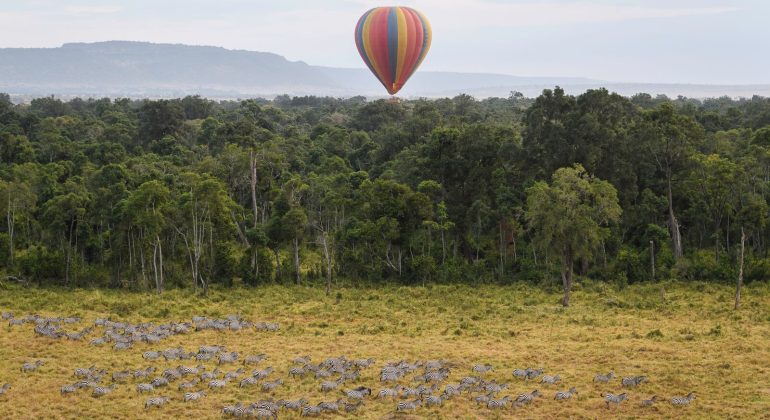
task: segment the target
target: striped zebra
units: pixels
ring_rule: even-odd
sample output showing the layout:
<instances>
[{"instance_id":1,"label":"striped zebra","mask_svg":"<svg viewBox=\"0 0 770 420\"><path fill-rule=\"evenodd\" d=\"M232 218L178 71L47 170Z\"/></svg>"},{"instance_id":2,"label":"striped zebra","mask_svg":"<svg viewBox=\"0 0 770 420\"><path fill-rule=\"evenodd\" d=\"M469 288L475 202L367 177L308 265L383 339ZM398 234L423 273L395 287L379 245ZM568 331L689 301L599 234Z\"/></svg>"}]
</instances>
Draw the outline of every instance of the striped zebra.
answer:
<instances>
[{"instance_id":1,"label":"striped zebra","mask_svg":"<svg viewBox=\"0 0 770 420\"><path fill-rule=\"evenodd\" d=\"M455 395L460 395L463 390L465 386L461 384L447 384L445 387L444 392L447 396L448 397L457 396Z\"/></svg>"},{"instance_id":2,"label":"striped zebra","mask_svg":"<svg viewBox=\"0 0 770 420\"><path fill-rule=\"evenodd\" d=\"M268 376L274 371L272 367L268 367L268 368L261 370L256 370L252 371L252 376L259 380L266 378Z\"/></svg>"},{"instance_id":3,"label":"striped zebra","mask_svg":"<svg viewBox=\"0 0 770 420\"><path fill-rule=\"evenodd\" d=\"M607 383L614 378L615 374L611 371L605 375L599 374L596 375L593 380L594 382Z\"/></svg>"},{"instance_id":4,"label":"striped zebra","mask_svg":"<svg viewBox=\"0 0 770 420\"><path fill-rule=\"evenodd\" d=\"M267 392L272 392L276 389L281 385L283 384L283 380L279 378L278 380L270 382L264 382L261 387L262 391Z\"/></svg>"},{"instance_id":5,"label":"striped zebra","mask_svg":"<svg viewBox=\"0 0 770 420\"><path fill-rule=\"evenodd\" d=\"M657 402L658 398L656 395L654 395L649 399L643 400L640 404L640 406L646 407L654 405Z\"/></svg>"},{"instance_id":6,"label":"striped zebra","mask_svg":"<svg viewBox=\"0 0 770 420\"><path fill-rule=\"evenodd\" d=\"M115 382L122 382L125 380L130 376L131 376L131 372L129 370L125 370L123 371L113 372L111 376L114 383Z\"/></svg>"},{"instance_id":7,"label":"striped zebra","mask_svg":"<svg viewBox=\"0 0 770 420\"><path fill-rule=\"evenodd\" d=\"M672 397L670 401L673 406L686 406L690 404L692 400L694 400L696 397L694 392L690 392L687 396L683 397L679 396Z\"/></svg>"},{"instance_id":8,"label":"striped zebra","mask_svg":"<svg viewBox=\"0 0 770 420\"><path fill-rule=\"evenodd\" d=\"M101 338L96 338L92 339L89 343L89 345L94 346L101 346L106 344L107 342L108 341L104 338L103 338L99 337Z\"/></svg>"},{"instance_id":9,"label":"striped zebra","mask_svg":"<svg viewBox=\"0 0 770 420\"><path fill-rule=\"evenodd\" d=\"M356 360L353 362L354 366L358 367L359 368L364 368L364 369L369 367L373 364L375 363L375 359L371 358L367 358L369 359L360 359Z\"/></svg>"},{"instance_id":10,"label":"striped zebra","mask_svg":"<svg viewBox=\"0 0 770 420\"><path fill-rule=\"evenodd\" d=\"M236 352L233 352L229 353L220 353L218 356L218 364L224 364L233 363L237 361L238 359L238 353Z\"/></svg>"},{"instance_id":11,"label":"striped zebra","mask_svg":"<svg viewBox=\"0 0 770 420\"><path fill-rule=\"evenodd\" d=\"M318 404L318 406L322 411L329 412L333 412L335 413L339 411L340 406L344 404L346 400L342 399L338 399L337 401L331 402L322 402Z\"/></svg>"},{"instance_id":12,"label":"striped zebra","mask_svg":"<svg viewBox=\"0 0 770 420\"><path fill-rule=\"evenodd\" d=\"M109 387L97 387L93 389L92 394L93 397L101 397L106 395L112 392L117 386L118 385L114 384Z\"/></svg>"},{"instance_id":13,"label":"striped zebra","mask_svg":"<svg viewBox=\"0 0 770 420\"><path fill-rule=\"evenodd\" d=\"M154 391L155 387L152 384L148 383L141 383L136 386L136 391L139 393L150 392Z\"/></svg>"},{"instance_id":14,"label":"striped zebra","mask_svg":"<svg viewBox=\"0 0 770 420\"><path fill-rule=\"evenodd\" d=\"M396 387L392 388L382 388L378 393L378 398L382 399L383 398L393 398L393 399L397 398L402 388L401 385L397 385Z\"/></svg>"},{"instance_id":15,"label":"striped zebra","mask_svg":"<svg viewBox=\"0 0 770 420\"><path fill-rule=\"evenodd\" d=\"M144 379L148 377L157 370L156 369L155 367L149 367L147 368L142 370L142 369L138 370L133 373L134 379Z\"/></svg>"},{"instance_id":16,"label":"striped zebra","mask_svg":"<svg viewBox=\"0 0 770 420\"><path fill-rule=\"evenodd\" d=\"M249 376L240 381L239 386L239 387L243 388L244 387L256 385L258 380L254 377L253 376Z\"/></svg>"},{"instance_id":17,"label":"striped zebra","mask_svg":"<svg viewBox=\"0 0 770 420\"><path fill-rule=\"evenodd\" d=\"M46 363L42 360L36 360L38 361L24 363L21 368L21 372L26 373L32 372L37 370L40 366L44 365Z\"/></svg>"},{"instance_id":18,"label":"striped zebra","mask_svg":"<svg viewBox=\"0 0 770 420\"><path fill-rule=\"evenodd\" d=\"M213 371L209 372L204 372L200 374L200 377L201 381L209 381L216 378L219 375L220 371L217 367Z\"/></svg>"},{"instance_id":19,"label":"striped zebra","mask_svg":"<svg viewBox=\"0 0 770 420\"><path fill-rule=\"evenodd\" d=\"M98 386L98 382L97 381L89 380L83 380L77 382L73 384L76 388L80 389L87 388L94 388Z\"/></svg>"},{"instance_id":20,"label":"striped zebra","mask_svg":"<svg viewBox=\"0 0 770 420\"><path fill-rule=\"evenodd\" d=\"M480 380L480 378L472 376L467 376L469 377L463 377L460 382L461 386L468 386L477 384Z\"/></svg>"},{"instance_id":21,"label":"striped zebra","mask_svg":"<svg viewBox=\"0 0 770 420\"><path fill-rule=\"evenodd\" d=\"M533 390L532 392L519 394L516 399L516 404L520 405L524 405L529 404L533 402L535 398L541 395L539 391L537 390Z\"/></svg>"},{"instance_id":22,"label":"striped zebra","mask_svg":"<svg viewBox=\"0 0 770 420\"><path fill-rule=\"evenodd\" d=\"M478 373L484 374L489 372L494 371L494 369L492 365L484 364L477 364L473 366L472 371Z\"/></svg>"},{"instance_id":23,"label":"striped zebra","mask_svg":"<svg viewBox=\"0 0 770 420\"><path fill-rule=\"evenodd\" d=\"M169 380L163 377L157 377L151 381L151 385L155 387L161 387L168 386L169 384Z\"/></svg>"},{"instance_id":24,"label":"striped zebra","mask_svg":"<svg viewBox=\"0 0 770 420\"><path fill-rule=\"evenodd\" d=\"M307 404L307 400L303 399L305 398L300 398L299 400L293 401L283 401L283 407L284 407L289 410L301 410L304 405Z\"/></svg>"},{"instance_id":25,"label":"striped zebra","mask_svg":"<svg viewBox=\"0 0 770 420\"><path fill-rule=\"evenodd\" d=\"M396 410L399 411L412 411L422 406L422 401L418 399L417 400L409 401L402 401L398 403Z\"/></svg>"},{"instance_id":26,"label":"striped zebra","mask_svg":"<svg viewBox=\"0 0 770 420\"><path fill-rule=\"evenodd\" d=\"M81 379L89 377L95 370L96 369L94 365L90 366L92 367L86 368L78 368L74 370L74 376L77 378Z\"/></svg>"},{"instance_id":27,"label":"striped zebra","mask_svg":"<svg viewBox=\"0 0 770 420\"><path fill-rule=\"evenodd\" d=\"M543 373L543 369L542 368L538 369L534 369L530 368L531 369L527 369L527 374L526 379L529 380L534 379L538 377Z\"/></svg>"},{"instance_id":28,"label":"striped zebra","mask_svg":"<svg viewBox=\"0 0 770 420\"><path fill-rule=\"evenodd\" d=\"M216 379L209 382L208 387L211 389L219 389L223 388L227 386L227 381L223 380Z\"/></svg>"},{"instance_id":29,"label":"striped zebra","mask_svg":"<svg viewBox=\"0 0 770 420\"><path fill-rule=\"evenodd\" d=\"M556 393L555 396L554 400L566 400L571 398L578 393L575 387L571 387L568 391L561 391Z\"/></svg>"},{"instance_id":30,"label":"striped zebra","mask_svg":"<svg viewBox=\"0 0 770 420\"><path fill-rule=\"evenodd\" d=\"M364 387L359 387L353 390L343 391L343 392L349 399L360 400L364 399L367 395L371 395L371 389Z\"/></svg>"},{"instance_id":31,"label":"striped zebra","mask_svg":"<svg viewBox=\"0 0 770 420\"><path fill-rule=\"evenodd\" d=\"M65 385L60 388L60 394L63 395L71 394L76 392L77 388L73 385Z\"/></svg>"},{"instance_id":32,"label":"striped zebra","mask_svg":"<svg viewBox=\"0 0 770 420\"><path fill-rule=\"evenodd\" d=\"M601 394L601 396L605 398L604 399L608 409L609 409L612 404L619 406L626 398L627 400L627 395L628 394L624 393L617 395L615 395L611 393L607 393L609 394Z\"/></svg>"},{"instance_id":33,"label":"striped zebra","mask_svg":"<svg viewBox=\"0 0 770 420\"><path fill-rule=\"evenodd\" d=\"M264 408L256 408L252 413L252 417L262 420L262 419L266 420L269 419L277 419L277 413L268 409Z\"/></svg>"},{"instance_id":34,"label":"striped zebra","mask_svg":"<svg viewBox=\"0 0 770 420\"><path fill-rule=\"evenodd\" d=\"M238 378L245 372L243 368L240 368L235 371L228 372L224 374L224 379L229 381L230 380L236 379Z\"/></svg>"},{"instance_id":35,"label":"striped zebra","mask_svg":"<svg viewBox=\"0 0 770 420\"><path fill-rule=\"evenodd\" d=\"M153 407L160 407L164 405L170 401L170 398L165 396L160 396L162 397L156 397L150 398L145 401L145 409L147 409Z\"/></svg>"},{"instance_id":36,"label":"striped zebra","mask_svg":"<svg viewBox=\"0 0 770 420\"><path fill-rule=\"evenodd\" d=\"M206 396L206 392L202 390L201 391L195 392L188 392L184 393L183 400L184 402L195 401L196 401Z\"/></svg>"},{"instance_id":37,"label":"striped zebra","mask_svg":"<svg viewBox=\"0 0 770 420\"><path fill-rule=\"evenodd\" d=\"M241 403L237 403L236 405L226 406L225 405L222 409L222 414L225 416L232 415L230 416L235 415L236 410L238 410L238 408L242 406Z\"/></svg>"},{"instance_id":38,"label":"striped zebra","mask_svg":"<svg viewBox=\"0 0 770 420\"><path fill-rule=\"evenodd\" d=\"M559 376L558 374L554 376L546 375L544 375L541 379L540 383L543 384L555 384L561 380L560 374Z\"/></svg>"},{"instance_id":39,"label":"striped zebra","mask_svg":"<svg viewBox=\"0 0 770 420\"><path fill-rule=\"evenodd\" d=\"M320 388L322 392L329 392L335 389L343 382L341 377L340 379L339 379L335 381L323 381L320 386Z\"/></svg>"},{"instance_id":40,"label":"striped zebra","mask_svg":"<svg viewBox=\"0 0 770 420\"><path fill-rule=\"evenodd\" d=\"M507 405L511 397L510 396L506 396L501 399L490 399L487 403L487 407L488 409L492 409L505 408Z\"/></svg>"},{"instance_id":41,"label":"striped zebra","mask_svg":"<svg viewBox=\"0 0 770 420\"><path fill-rule=\"evenodd\" d=\"M307 355L303 356L300 356L293 359L292 362L296 364L305 365L311 362L311 356Z\"/></svg>"},{"instance_id":42,"label":"striped zebra","mask_svg":"<svg viewBox=\"0 0 770 420\"><path fill-rule=\"evenodd\" d=\"M351 403L345 402L344 405L344 411L350 413L357 411L359 407L363 405L363 401L360 400L355 403Z\"/></svg>"},{"instance_id":43,"label":"striped zebra","mask_svg":"<svg viewBox=\"0 0 770 420\"><path fill-rule=\"evenodd\" d=\"M183 376L192 375L197 375L202 371L206 368L205 367L201 365L195 367L181 366L181 365L177 367L177 371Z\"/></svg>"},{"instance_id":44,"label":"striped zebra","mask_svg":"<svg viewBox=\"0 0 770 420\"><path fill-rule=\"evenodd\" d=\"M474 397L474 401L475 401L477 405L486 404L491 398L492 400L493 393L488 393L490 394L481 395Z\"/></svg>"},{"instance_id":45,"label":"striped zebra","mask_svg":"<svg viewBox=\"0 0 770 420\"><path fill-rule=\"evenodd\" d=\"M161 353L156 351L147 351L142 353L142 358L146 360L156 360L161 357Z\"/></svg>"},{"instance_id":46,"label":"striped zebra","mask_svg":"<svg viewBox=\"0 0 770 420\"><path fill-rule=\"evenodd\" d=\"M634 376L632 377L626 377L622 378L621 383L622 387L635 387L648 380L647 379L646 376Z\"/></svg>"},{"instance_id":47,"label":"striped zebra","mask_svg":"<svg viewBox=\"0 0 770 420\"><path fill-rule=\"evenodd\" d=\"M257 364L266 359L266 355L262 354L259 354L255 355L249 355L244 358L243 362L245 365L252 364Z\"/></svg>"},{"instance_id":48,"label":"striped zebra","mask_svg":"<svg viewBox=\"0 0 770 420\"><path fill-rule=\"evenodd\" d=\"M3 312L2 315L2 319L4 320L13 319L14 317L13 313L11 312Z\"/></svg>"},{"instance_id":49,"label":"striped zebra","mask_svg":"<svg viewBox=\"0 0 770 420\"><path fill-rule=\"evenodd\" d=\"M199 382L197 378L194 379L188 382L183 382L178 385L178 388L180 391L190 389L196 386L197 383Z\"/></svg>"},{"instance_id":50,"label":"striped zebra","mask_svg":"<svg viewBox=\"0 0 770 420\"><path fill-rule=\"evenodd\" d=\"M443 394L440 396L429 395L424 398L424 402L427 408L428 407L437 406L441 406L442 404L447 398L446 394Z\"/></svg>"},{"instance_id":51,"label":"striped zebra","mask_svg":"<svg viewBox=\"0 0 770 420\"><path fill-rule=\"evenodd\" d=\"M301 379L307 373L305 368L304 366L300 367L295 366L290 368L288 373L290 377L295 377L299 376Z\"/></svg>"},{"instance_id":52,"label":"striped zebra","mask_svg":"<svg viewBox=\"0 0 770 420\"><path fill-rule=\"evenodd\" d=\"M212 359L213 358L213 354L209 353L199 353L194 356L195 360L200 362L203 361L208 361Z\"/></svg>"},{"instance_id":53,"label":"striped zebra","mask_svg":"<svg viewBox=\"0 0 770 420\"><path fill-rule=\"evenodd\" d=\"M301 416L305 417L306 416L320 416L322 410L319 406L315 405L317 406L307 406L303 407L301 412Z\"/></svg>"}]
</instances>

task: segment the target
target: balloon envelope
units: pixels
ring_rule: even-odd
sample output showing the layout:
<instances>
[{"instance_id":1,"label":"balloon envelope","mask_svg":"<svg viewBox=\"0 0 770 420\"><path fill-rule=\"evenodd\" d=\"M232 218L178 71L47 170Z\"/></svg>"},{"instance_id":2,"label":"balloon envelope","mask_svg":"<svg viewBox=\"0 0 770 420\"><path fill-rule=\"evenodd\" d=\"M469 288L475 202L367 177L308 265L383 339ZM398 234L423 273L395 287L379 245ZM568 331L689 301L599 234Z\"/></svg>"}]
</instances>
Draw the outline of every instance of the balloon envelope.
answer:
<instances>
[{"instance_id":1,"label":"balloon envelope","mask_svg":"<svg viewBox=\"0 0 770 420\"><path fill-rule=\"evenodd\" d=\"M391 95L399 91L425 58L431 45L432 33L429 22L420 12L408 7L378 7L368 11L359 19L355 32L356 45L361 56L368 67L380 81Z\"/></svg>"}]
</instances>

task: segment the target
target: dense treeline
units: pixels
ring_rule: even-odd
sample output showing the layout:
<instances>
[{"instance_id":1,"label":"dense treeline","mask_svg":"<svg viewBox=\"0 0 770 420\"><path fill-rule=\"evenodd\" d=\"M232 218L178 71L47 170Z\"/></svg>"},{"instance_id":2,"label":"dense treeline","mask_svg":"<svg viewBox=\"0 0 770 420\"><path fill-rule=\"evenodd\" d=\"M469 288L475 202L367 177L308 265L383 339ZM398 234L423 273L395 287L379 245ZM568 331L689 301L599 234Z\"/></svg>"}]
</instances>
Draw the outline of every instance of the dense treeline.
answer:
<instances>
[{"instance_id":1,"label":"dense treeline","mask_svg":"<svg viewBox=\"0 0 770 420\"><path fill-rule=\"evenodd\" d=\"M304 282L323 278L328 288L337 277L353 281L460 282L531 280L571 279L572 272L622 284L656 277L732 281L738 275L741 241L745 238L746 280L770 279L767 218L770 181L770 100L764 98L695 100L637 95L629 99L597 89L573 98L557 87L532 100L519 95L479 101L467 96L436 100L393 101L304 97L215 102L196 97L158 101L34 99L29 105L13 105L7 95L0 95L0 266L5 277L31 283L152 289L188 285L207 289L210 283Z\"/></svg>"}]
</instances>

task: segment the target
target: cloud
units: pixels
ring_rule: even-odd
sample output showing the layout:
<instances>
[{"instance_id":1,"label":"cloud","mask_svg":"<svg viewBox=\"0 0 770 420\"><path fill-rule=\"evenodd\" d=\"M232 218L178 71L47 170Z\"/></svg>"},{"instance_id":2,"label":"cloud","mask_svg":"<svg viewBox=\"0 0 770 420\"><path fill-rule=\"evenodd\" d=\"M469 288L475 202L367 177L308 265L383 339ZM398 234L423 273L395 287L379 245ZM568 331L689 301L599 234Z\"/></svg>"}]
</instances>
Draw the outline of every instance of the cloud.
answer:
<instances>
[{"instance_id":1,"label":"cloud","mask_svg":"<svg viewBox=\"0 0 770 420\"><path fill-rule=\"evenodd\" d=\"M119 13L125 9L120 6L116 5L112 6L104 5L83 5L79 6L66 6L63 10L64 13L70 15L103 15Z\"/></svg>"}]
</instances>

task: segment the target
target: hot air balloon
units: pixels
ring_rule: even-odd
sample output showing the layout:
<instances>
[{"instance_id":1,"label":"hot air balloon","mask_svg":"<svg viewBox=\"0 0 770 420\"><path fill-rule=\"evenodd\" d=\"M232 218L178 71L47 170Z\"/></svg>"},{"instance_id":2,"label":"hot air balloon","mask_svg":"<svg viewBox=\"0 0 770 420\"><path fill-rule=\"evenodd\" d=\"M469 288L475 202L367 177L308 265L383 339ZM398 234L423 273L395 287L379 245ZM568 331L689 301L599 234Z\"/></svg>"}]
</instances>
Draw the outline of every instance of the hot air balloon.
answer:
<instances>
[{"instance_id":1,"label":"hot air balloon","mask_svg":"<svg viewBox=\"0 0 770 420\"><path fill-rule=\"evenodd\" d=\"M384 86L392 96L399 91L425 58L431 45L432 33L430 24L423 14L409 7L379 7L370 10L363 14L359 20L355 30L355 41L360 55L368 67Z\"/></svg>"}]
</instances>

